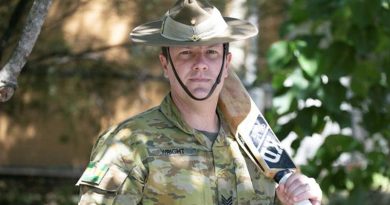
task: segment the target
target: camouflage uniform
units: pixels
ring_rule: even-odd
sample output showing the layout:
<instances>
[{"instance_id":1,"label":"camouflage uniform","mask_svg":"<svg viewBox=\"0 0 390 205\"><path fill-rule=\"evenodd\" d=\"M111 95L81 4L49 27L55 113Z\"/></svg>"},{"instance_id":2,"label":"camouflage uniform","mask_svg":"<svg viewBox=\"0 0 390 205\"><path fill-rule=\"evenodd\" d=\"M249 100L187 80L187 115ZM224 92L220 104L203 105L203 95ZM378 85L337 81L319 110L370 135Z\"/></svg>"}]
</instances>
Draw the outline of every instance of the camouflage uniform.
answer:
<instances>
[{"instance_id":1,"label":"camouflage uniform","mask_svg":"<svg viewBox=\"0 0 390 205\"><path fill-rule=\"evenodd\" d=\"M240 150L239 146L228 130L226 124L222 122L218 136L214 143L201 133L193 129L183 121L177 108L168 94L160 106L127 120L101 135L94 147L91 156L91 161L79 181L81 192L81 198L79 204L114 204L118 205L139 204L162 204L166 205L183 204L188 205L197 204L260 204L265 205L274 204L275 192L275 184L255 168L253 164Z\"/></svg>"}]
</instances>

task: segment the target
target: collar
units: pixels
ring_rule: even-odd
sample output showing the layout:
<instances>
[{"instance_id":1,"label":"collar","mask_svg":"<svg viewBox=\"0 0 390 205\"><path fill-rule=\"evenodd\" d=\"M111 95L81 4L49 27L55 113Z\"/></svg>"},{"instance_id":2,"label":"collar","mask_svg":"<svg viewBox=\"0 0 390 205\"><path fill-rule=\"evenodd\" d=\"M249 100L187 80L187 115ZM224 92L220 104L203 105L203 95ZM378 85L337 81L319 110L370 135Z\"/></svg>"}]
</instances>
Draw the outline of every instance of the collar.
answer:
<instances>
[{"instance_id":1,"label":"collar","mask_svg":"<svg viewBox=\"0 0 390 205\"><path fill-rule=\"evenodd\" d=\"M208 147L211 148L212 144L210 144L206 141L203 139L206 138L201 132L197 131L191 127L186 123L182 117L180 112L175 104L172 99L170 93L164 98L160 106L160 110L167 119L179 129L188 134L191 135L195 136L200 143L203 144ZM222 114L218 108L217 109L217 113L220 119L220 127L218 135L219 135L216 140L220 142L217 144L219 144L223 146L226 146L226 142L225 138L229 136L229 130Z\"/></svg>"},{"instance_id":2,"label":"collar","mask_svg":"<svg viewBox=\"0 0 390 205\"><path fill-rule=\"evenodd\" d=\"M179 110L173 101L170 92L164 99L161 104L160 107L161 112L164 114L166 118L178 128L188 134L194 134L194 129L189 126L183 119Z\"/></svg>"}]
</instances>

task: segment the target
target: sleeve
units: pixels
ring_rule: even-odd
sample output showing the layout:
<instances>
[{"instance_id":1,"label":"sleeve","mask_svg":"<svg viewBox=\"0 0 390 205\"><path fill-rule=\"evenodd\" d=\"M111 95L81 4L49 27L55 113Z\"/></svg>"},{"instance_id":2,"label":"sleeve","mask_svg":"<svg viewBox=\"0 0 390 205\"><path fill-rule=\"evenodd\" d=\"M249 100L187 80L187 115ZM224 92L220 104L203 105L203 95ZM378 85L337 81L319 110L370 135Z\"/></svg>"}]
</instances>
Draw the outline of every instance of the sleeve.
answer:
<instances>
[{"instance_id":1,"label":"sleeve","mask_svg":"<svg viewBox=\"0 0 390 205\"><path fill-rule=\"evenodd\" d=\"M119 141L115 139L115 135L109 132L99 138L93 149L90 162L80 178L76 185L80 187L80 200L78 204L81 205L133 205L139 204L142 198L142 192L144 184L145 172L139 152L135 151L120 140Z\"/></svg>"},{"instance_id":2,"label":"sleeve","mask_svg":"<svg viewBox=\"0 0 390 205\"><path fill-rule=\"evenodd\" d=\"M79 205L98 205L102 204L109 205L134 205L139 204L141 200L142 196L142 192L143 182L136 179L137 173L133 170L131 174L126 173L119 168L114 165L109 166L94 163L90 163L80 179L77 184L80 188L80 198Z\"/></svg>"}]
</instances>

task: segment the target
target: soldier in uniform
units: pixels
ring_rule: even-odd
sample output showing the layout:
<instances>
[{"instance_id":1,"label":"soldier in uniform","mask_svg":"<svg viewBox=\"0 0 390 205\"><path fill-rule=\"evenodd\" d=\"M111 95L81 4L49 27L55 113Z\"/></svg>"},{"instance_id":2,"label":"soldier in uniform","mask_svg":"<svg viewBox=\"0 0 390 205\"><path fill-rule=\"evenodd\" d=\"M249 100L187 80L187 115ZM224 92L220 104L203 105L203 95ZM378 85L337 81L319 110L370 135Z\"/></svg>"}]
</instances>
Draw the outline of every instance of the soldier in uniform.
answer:
<instances>
[{"instance_id":1,"label":"soldier in uniform","mask_svg":"<svg viewBox=\"0 0 390 205\"><path fill-rule=\"evenodd\" d=\"M130 36L134 42L163 47L159 58L165 75L168 79L172 89L159 106L131 118L109 129L99 137L92 151L90 162L87 168L77 183L80 187L81 196L79 204L134 205L138 204L187 205L236 204L234 205L249 204L269 205L278 203L289 204L309 198L313 205L319 205L322 197L321 189L315 180L298 173L289 178L285 184L278 187L272 180L265 177L240 148L229 130L222 114L217 107L218 98L232 58L228 47L230 42L248 38L257 34L257 28L248 22L234 18L222 17L219 11L205 0L179 0L160 20L144 24L134 29Z\"/></svg>"}]
</instances>

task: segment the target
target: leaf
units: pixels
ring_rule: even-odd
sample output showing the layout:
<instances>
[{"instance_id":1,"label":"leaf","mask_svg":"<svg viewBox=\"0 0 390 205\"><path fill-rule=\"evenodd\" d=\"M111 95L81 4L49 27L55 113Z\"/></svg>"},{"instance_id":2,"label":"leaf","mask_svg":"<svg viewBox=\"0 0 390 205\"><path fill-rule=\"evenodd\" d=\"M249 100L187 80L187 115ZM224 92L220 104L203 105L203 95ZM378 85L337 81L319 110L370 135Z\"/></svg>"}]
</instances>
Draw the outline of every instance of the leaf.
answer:
<instances>
[{"instance_id":1,"label":"leaf","mask_svg":"<svg viewBox=\"0 0 390 205\"><path fill-rule=\"evenodd\" d=\"M307 107L297 112L297 117L295 118L296 126L301 130L302 130L304 136L310 136L314 134L312 133L321 133L326 124L325 117L325 113L324 113L322 108L316 107Z\"/></svg>"},{"instance_id":2,"label":"leaf","mask_svg":"<svg viewBox=\"0 0 390 205\"><path fill-rule=\"evenodd\" d=\"M301 142L302 140L299 138L298 138L294 140L293 141L291 144L291 148L294 150L298 150L299 146L300 148Z\"/></svg>"},{"instance_id":3,"label":"leaf","mask_svg":"<svg viewBox=\"0 0 390 205\"><path fill-rule=\"evenodd\" d=\"M339 1L321 0L316 0L314 1L307 1L307 10L310 11L310 17L313 19L328 19L332 14L340 5Z\"/></svg>"},{"instance_id":4,"label":"leaf","mask_svg":"<svg viewBox=\"0 0 390 205\"><path fill-rule=\"evenodd\" d=\"M366 53L371 52L375 49L378 44L379 37L377 28L371 25L369 25L362 28L357 26L353 26L350 28L348 36L353 42L358 51L362 54Z\"/></svg>"},{"instance_id":5,"label":"leaf","mask_svg":"<svg viewBox=\"0 0 390 205\"><path fill-rule=\"evenodd\" d=\"M369 111L364 113L363 116L363 125L365 129L371 133L381 132L381 131L389 128L389 122L388 124L389 117L388 110L386 114L386 112L381 110L378 110L375 108L380 107L375 104L374 103L373 107L370 107Z\"/></svg>"},{"instance_id":6,"label":"leaf","mask_svg":"<svg viewBox=\"0 0 390 205\"><path fill-rule=\"evenodd\" d=\"M317 72L318 68L318 63L317 59L309 58L308 56L302 55L300 55L296 58L298 58L298 61L303 71L304 70L310 77L314 77Z\"/></svg>"},{"instance_id":7,"label":"leaf","mask_svg":"<svg viewBox=\"0 0 390 205\"><path fill-rule=\"evenodd\" d=\"M304 76L303 72L299 69L295 69L293 73L286 79L286 81L290 81L292 83L292 87L296 88L296 89L300 91L296 92L301 95L303 94L300 92L305 92L308 88L310 84L309 80L307 80Z\"/></svg>"},{"instance_id":8,"label":"leaf","mask_svg":"<svg viewBox=\"0 0 390 205\"><path fill-rule=\"evenodd\" d=\"M365 0L351 0L353 1L349 1L349 5L352 11L352 16L351 20L354 24L359 26L360 27L364 27L369 25L373 22L375 22L375 17L378 12L380 7L378 6L380 5L378 0L369 0L371 1Z\"/></svg>"},{"instance_id":9,"label":"leaf","mask_svg":"<svg viewBox=\"0 0 390 205\"><path fill-rule=\"evenodd\" d=\"M285 113L292 109L293 105L293 102L295 98L295 96L293 92L290 91L283 94L284 95L277 96L273 98L273 105L276 109L276 112L280 115L284 114Z\"/></svg>"},{"instance_id":10,"label":"leaf","mask_svg":"<svg viewBox=\"0 0 390 205\"><path fill-rule=\"evenodd\" d=\"M280 89L284 87L284 85L283 85L288 76L286 73L282 72L278 72L274 74L273 73L272 82L272 87L275 89Z\"/></svg>"},{"instance_id":11,"label":"leaf","mask_svg":"<svg viewBox=\"0 0 390 205\"><path fill-rule=\"evenodd\" d=\"M281 42L274 43L269 50L267 54L267 61L268 65L272 72L276 72L284 68L291 60L292 59L292 55L289 48L289 43L286 41L279 41Z\"/></svg>"},{"instance_id":12,"label":"leaf","mask_svg":"<svg viewBox=\"0 0 390 205\"><path fill-rule=\"evenodd\" d=\"M335 80L348 75L352 72L354 68L356 63L355 54L356 53L355 48L349 45L345 42L340 41L336 41L331 44L329 48L325 51L322 57L319 65L322 73L328 76L330 80L334 79Z\"/></svg>"},{"instance_id":13,"label":"leaf","mask_svg":"<svg viewBox=\"0 0 390 205\"><path fill-rule=\"evenodd\" d=\"M339 112L341 103L346 99L346 94L347 92L345 87L341 85L342 84L338 81L330 81L325 85L323 86L324 96L321 96L321 100L325 108L326 108L330 111L335 112Z\"/></svg>"},{"instance_id":14,"label":"leaf","mask_svg":"<svg viewBox=\"0 0 390 205\"><path fill-rule=\"evenodd\" d=\"M289 13L291 17L291 24L298 24L307 19L308 19L307 1L305 0L295 0L291 6L289 10Z\"/></svg>"},{"instance_id":15,"label":"leaf","mask_svg":"<svg viewBox=\"0 0 390 205\"><path fill-rule=\"evenodd\" d=\"M349 37L348 32L350 29L352 23L351 20L352 12L349 6L343 6L336 10L331 20L332 24L331 25L332 38L336 41L340 41L347 42L349 41Z\"/></svg>"},{"instance_id":16,"label":"leaf","mask_svg":"<svg viewBox=\"0 0 390 205\"><path fill-rule=\"evenodd\" d=\"M318 60L316 57L316 51L318 51L318 39L313 37L309 38L304 38L306 39L296 41L294 45L294 54L297 59L300 66L305 73L312 78L314 77L318 70Z\"/></svg>"},{"instance_id":17,"label":"leaf","mask_svg":"<svg viewBox=\"0 0 390 205\"><path fill-rule=\"evenodd\" d=\"M342 153L355 152L359 152L364 153L364 146L358 141L354 138L350 136L338 134L334 135L330 135L326 138L324 142L317 152L315 157L321 160L321 166L324 166L330 168L332 167L334 162L339 158Z\"/></svg>"},{"instance_id":18,"label":"leaf","mask_svg":"<svg viewBox=\"0 0 390 205\"><path fill-rule=\"evenodd\" d=\"M379 25L378 27L383 29L388 35L390 32L390 21L387 19L390 19L390 0L382 0L381 6L382 4L382 6L379 12L379 17L376 19L379 21Z\"/></svg>"},{"instance_id":19,"label":"leaf","mask_svg":"<svg viewBox=\"0 0 390 205\"><path fill-rule=\"evenodd\" d=\"M281 140L285 139L292 131L295 125L296 124L294 119L296 118L293 118L293 119L289 121L289 122L285 124L279 125L277 130L276 130L278 138Z\"/></svg>"},{"instance_id":20,"label":"leaf","mask_svg":"<svg viewBox=\"0 0 390 205\"><path fill-rule=\"evenodd\" d=\"M366 97L368 94L370 89L373 84L377 84L380 80L381 78L381 74L379 70L377 68L374 62L366 61L365 61L358 64L351 77L351 88L355 95L359 96L360 97Z\"/></svg>"},{"instance_id":21,"label":"leaf","mask_svg":"<svg viewBox=\"0 0 390 205\"><path fill-rule=\"evenodd\" d=\"M351 113L350 113L346 111L342 111L341 110L334 112L330 112L328 113L332 120L338 123L338 124L342 129L345 128L351 128L352 124Z\"/></svg>"}]
</instances>

